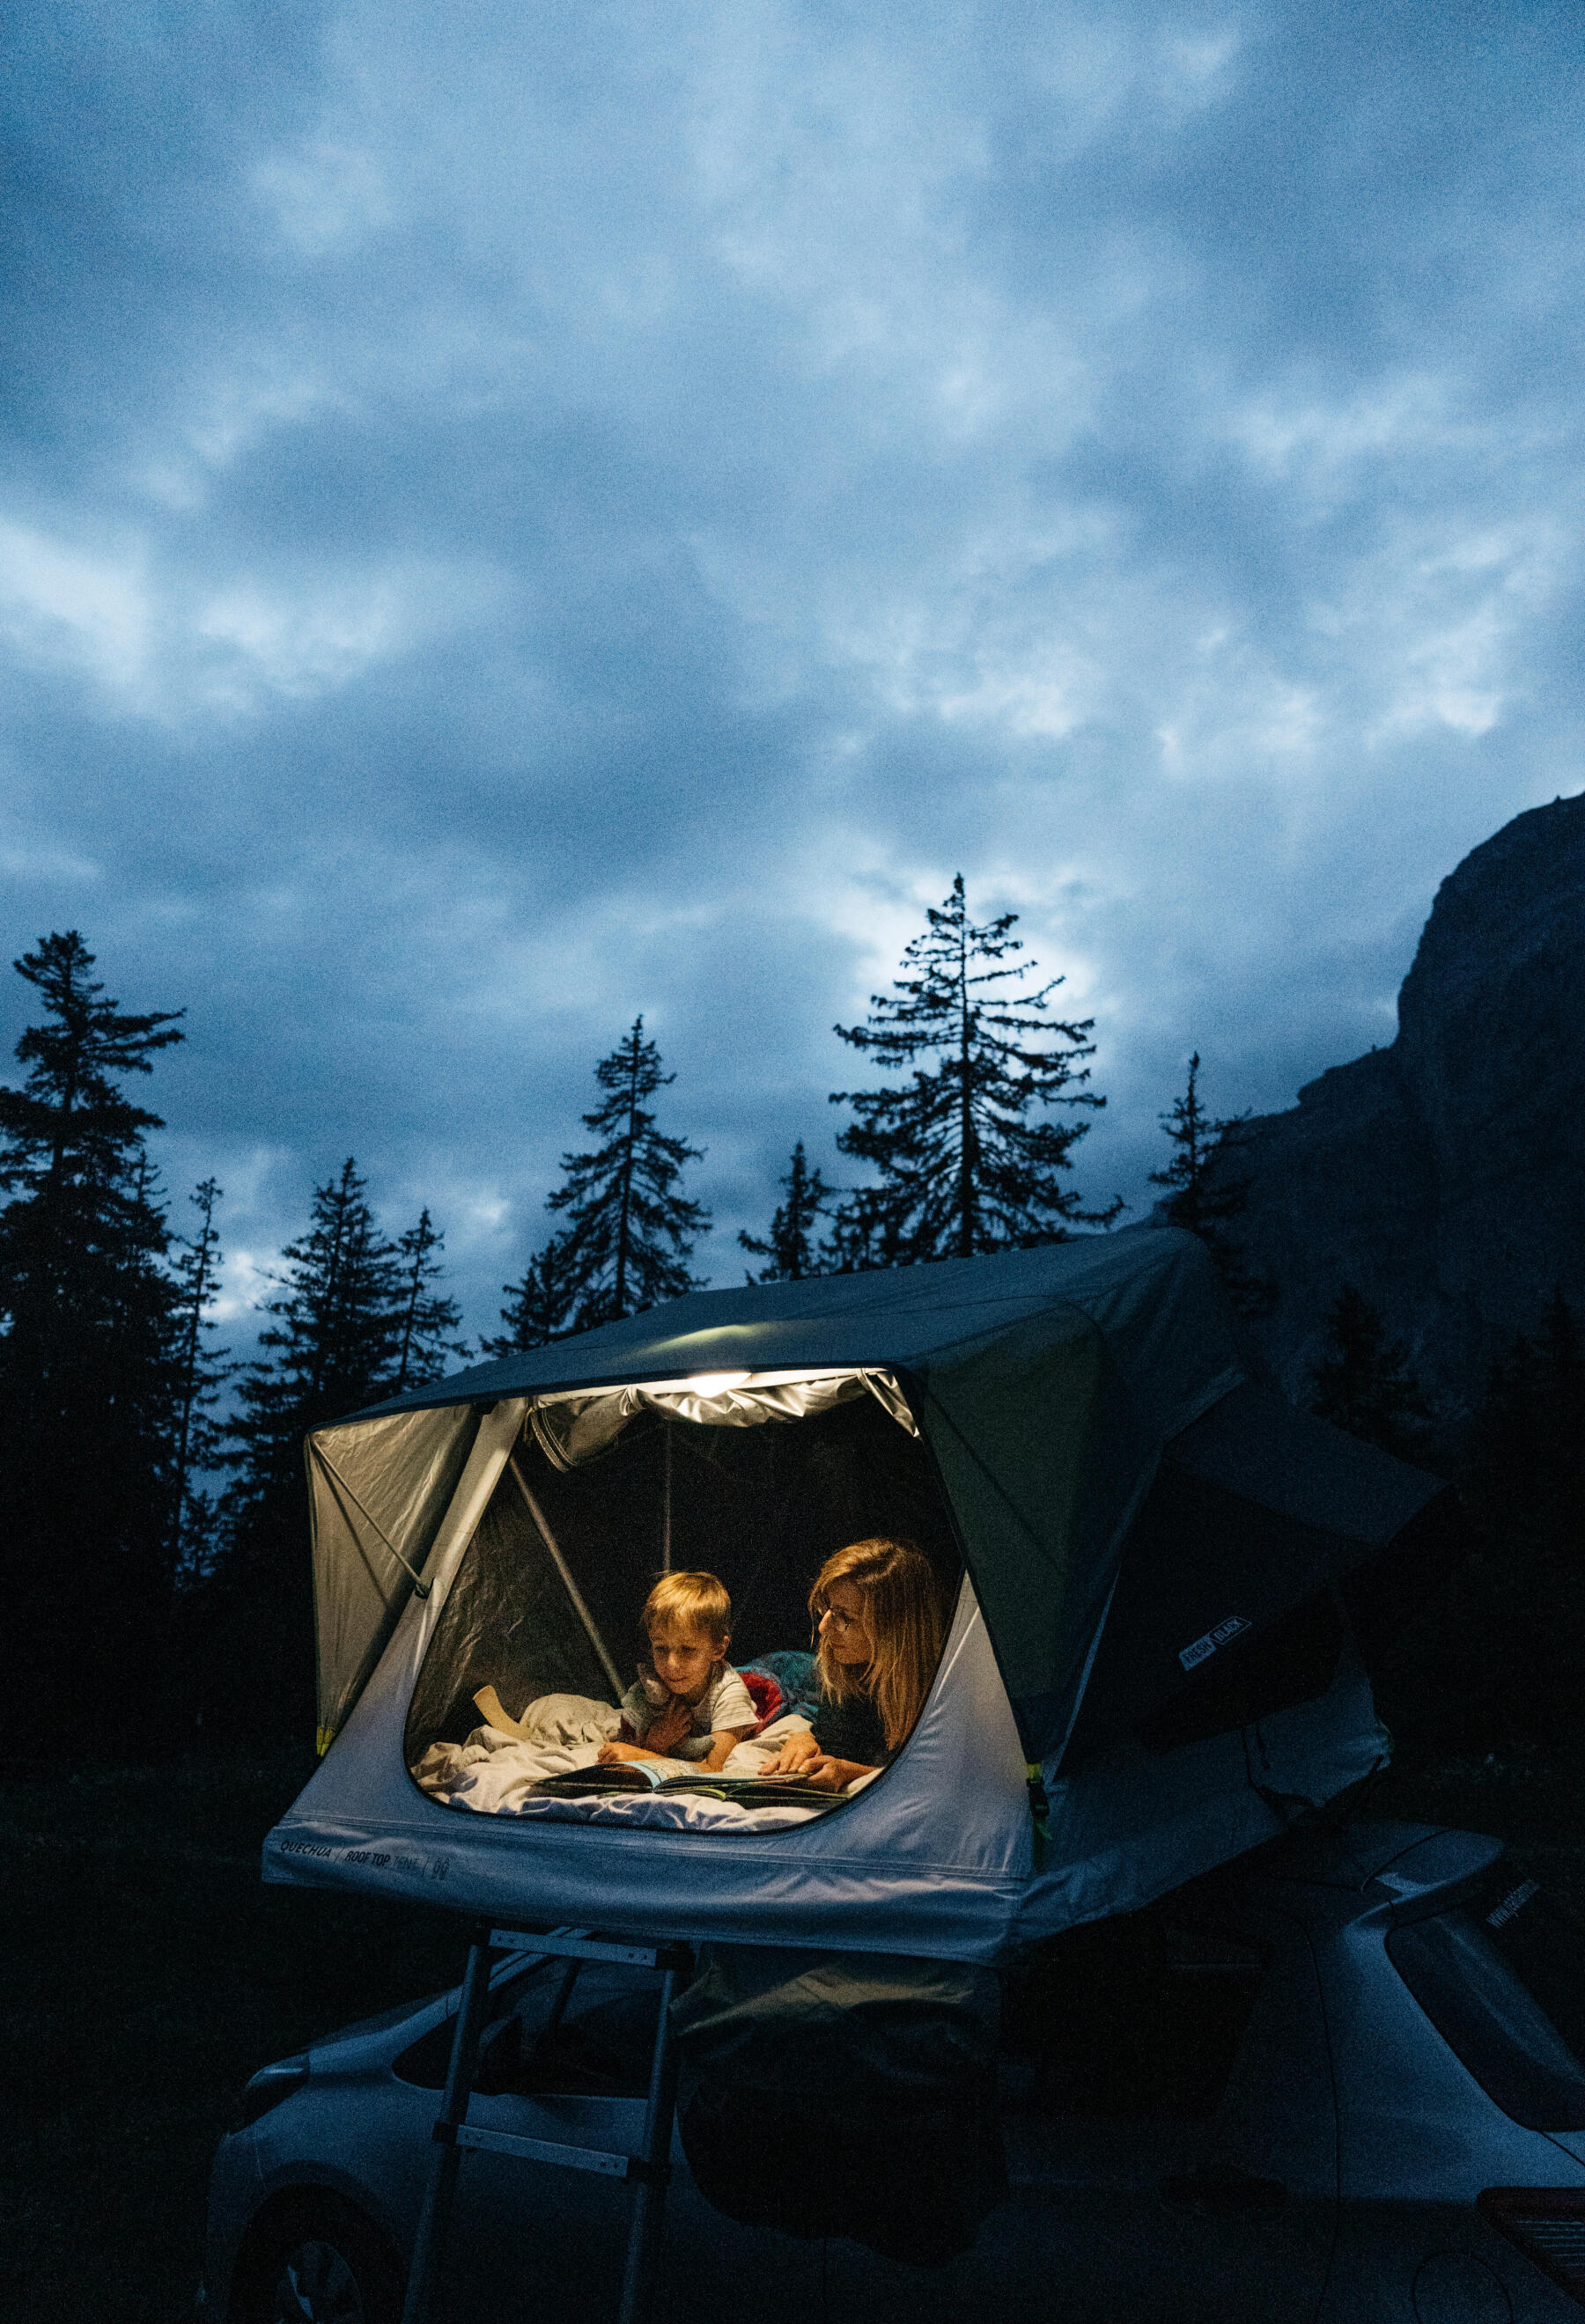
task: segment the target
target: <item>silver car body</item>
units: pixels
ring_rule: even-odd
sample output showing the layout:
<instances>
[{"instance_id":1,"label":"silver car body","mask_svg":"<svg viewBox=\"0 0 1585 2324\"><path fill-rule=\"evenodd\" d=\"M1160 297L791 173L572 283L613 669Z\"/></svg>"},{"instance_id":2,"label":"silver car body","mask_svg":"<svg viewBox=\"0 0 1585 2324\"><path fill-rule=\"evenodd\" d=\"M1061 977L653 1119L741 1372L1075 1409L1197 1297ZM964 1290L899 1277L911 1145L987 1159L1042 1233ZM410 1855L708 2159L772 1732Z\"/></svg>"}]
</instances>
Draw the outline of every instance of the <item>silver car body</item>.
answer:
<instances>
[{"instance_id":1,"label":"silver car body","mask_svg":"<svg viewBox=\"0 0 1585 2324\"><path fill-rule=\"evenodd\" d=\"M910 2268L843 2236L815 2243L729 2220L703 2200L676 2140L656 2324L709 2324L765 2310L813 2324L851 2316L962 2324L1040 2303L1072 2324L1158 2319L1188 2324L1564 2324L1580 2307L1481 2212L1478 2198L1489 2188L1554 2189L1585 2197L1585 2135L1527 2130L1501 2109L1457 2057L1389 1959L1386 1939L1404 1911L1437 1910L1498 1859L1497 1841L1422 1827L1379 1825L1291 1835L1166 1901L1191 1939L1186 1979L1237 1976L1242 1959L1263 1962L1214 2105L1129 2119L1033 2108L1010 2063L1002 2108L1010 2191L986 2218L972 2250L938 2268ZM301 2190L330 2190L364 2214L404 2264L429 2164L439 2093L396 2070L427 2037L432 2083L456 1993L344 2030L308 2052L306 2078L250 2125L222 2141L214 2161L201 2316L227 2319L240 2252ZM472 2151L464 2158L450 2262L452 2315L593 2323L616 2313L628 2198L608 2180ZM560 2143L636 2151L644 2107L635 2097L478 2093L469 2121ZM527 1956L496 1971L497 1993L523 1979ZM609 2005L612 1988L592 1982L586 2006ZM812 2138L805 2168L822 2169Z\"/></svg>"}]
</instances>

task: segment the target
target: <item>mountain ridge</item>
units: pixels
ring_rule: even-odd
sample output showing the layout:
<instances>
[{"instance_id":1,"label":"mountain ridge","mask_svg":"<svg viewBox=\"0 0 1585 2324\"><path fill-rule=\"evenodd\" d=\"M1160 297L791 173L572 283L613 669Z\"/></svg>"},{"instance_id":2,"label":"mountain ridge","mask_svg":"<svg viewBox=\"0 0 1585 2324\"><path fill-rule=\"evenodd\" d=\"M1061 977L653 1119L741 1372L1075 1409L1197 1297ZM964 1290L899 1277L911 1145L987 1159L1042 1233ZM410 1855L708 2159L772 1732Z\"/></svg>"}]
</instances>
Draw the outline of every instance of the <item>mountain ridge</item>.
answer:
<instances>
[{"instance_id":1,"label":"mountain ridge","mask_svg":"<svg viewBox=\"0 0 1585 2324\"><path fill-rule=\"evenodd\" d=\"M1472 851L1441 883L1398 997L1398 1034L1392 1044L1327 1070L1300 1091L1293 1109L1249 1120L1230 1173L1248 1182L1247 1211L1235 1223L1249 1270L1278 1286L1273 1312L1252 1327L1259 1347L1290 1396L1306 1402L1330 1303L1349 1281L1376 1306L1438 1401L1455 1413L1478 1399L1487 1368L1520 1331L1534 1331L1545 1300L1557 1287L1585 1312L1585 791L1522 813Z\"/></svg>"}]
</instances>

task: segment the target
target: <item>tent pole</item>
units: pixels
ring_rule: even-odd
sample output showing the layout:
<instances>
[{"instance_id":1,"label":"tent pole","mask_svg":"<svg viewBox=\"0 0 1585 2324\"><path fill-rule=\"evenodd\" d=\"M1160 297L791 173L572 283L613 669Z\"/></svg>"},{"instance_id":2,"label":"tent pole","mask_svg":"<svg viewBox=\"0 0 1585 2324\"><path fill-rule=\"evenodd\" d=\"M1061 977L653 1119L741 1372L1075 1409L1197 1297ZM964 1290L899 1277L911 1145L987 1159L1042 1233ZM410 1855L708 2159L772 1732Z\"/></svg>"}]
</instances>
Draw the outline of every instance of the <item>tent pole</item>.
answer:
<instances>
[{"instance_id":1,"label":"tent pole","mask_svg":"<svg viewBox=\"0 0 1585 2324\"><path fill-rule=\"evenodd\" d=\"M412 1582L417 1595L422 1599L429 1598L431 1586L395 1546L320 1447L311 1437L309 1441L312 1455L332 1480L332 1493L344 1492L365 1518L395 1562L406 1572ZM346 1518L346 1510L343 1505L341 1515ZM348 1529L356 1535L356 1528L349 1526Z\"/></svg>"},{"instance_id":2,"label":"tent pole","mask_svg":"<svg viewBox=\"0 0 1585 2324\"><path fill-rule=\"evenodd\" d=\"M672 1571L672 1424L668 1417L663 1422L663 1462L662 1569L665 1573Z\"/></svg>"},{"instance_id":3,"label":"tent pole","mask_svg":"<svg viewBox=\"0 0 1585 2324\"><path fill-rule=\"evenodd\" d=\"M619 1703L625 1692L623 1682L571 1574L564 1556L536 1499L520 1469L514 1452L509 1455L507 1463L570 1600L600 1661Z\"/></svg>"}]
</instances>

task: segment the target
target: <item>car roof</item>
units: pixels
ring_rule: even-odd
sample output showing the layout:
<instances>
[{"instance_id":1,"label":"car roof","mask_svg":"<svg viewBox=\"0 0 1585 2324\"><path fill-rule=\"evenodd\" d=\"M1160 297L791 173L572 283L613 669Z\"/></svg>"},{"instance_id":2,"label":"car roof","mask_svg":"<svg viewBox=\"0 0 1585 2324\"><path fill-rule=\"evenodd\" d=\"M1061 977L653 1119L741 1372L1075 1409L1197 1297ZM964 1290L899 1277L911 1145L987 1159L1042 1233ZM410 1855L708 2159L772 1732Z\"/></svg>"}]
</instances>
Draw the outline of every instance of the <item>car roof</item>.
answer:
<instances>
[{"instance_id":1,"label":"car roof","mask_svg":"<svg viewBox=\"0 0 1585 2324\"><path fill-rule=\"evenodd\" d=\"M1242 1860L1238 1869L1254 1883L1320 1887L1363 1895L1374 1889L1381 1896L1403 1901L1470 1880L1502 1855L1504 1843L1489 1835L1411 1822L1361 1822L1334 1828L1316 1827L1284 1835Z\"/></svg>"}]
</instances>

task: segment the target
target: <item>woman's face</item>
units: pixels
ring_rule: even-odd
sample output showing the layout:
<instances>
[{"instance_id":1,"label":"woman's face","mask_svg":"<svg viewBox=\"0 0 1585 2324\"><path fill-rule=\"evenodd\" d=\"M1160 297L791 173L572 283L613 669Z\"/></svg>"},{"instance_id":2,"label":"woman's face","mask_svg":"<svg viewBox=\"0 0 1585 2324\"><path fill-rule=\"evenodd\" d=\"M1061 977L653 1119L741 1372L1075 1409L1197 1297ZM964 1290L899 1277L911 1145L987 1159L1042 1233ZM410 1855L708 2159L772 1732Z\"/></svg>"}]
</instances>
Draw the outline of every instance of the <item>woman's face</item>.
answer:
<instances>
[{"instance_id":1,"label":"woman's face","mask_svg":"<svg viewBox=\"0 0 1585 2324\"><path fill-rule=\"evenodd\" d=\"M867 1622L864 1602L857 1587L847 1581L838 1581L827 1591L827 1604L818 1624L818 1635L831 1661L845 1668L863 1668L873 1659L874 1645Z\"/></svg>"}]
</instances>

